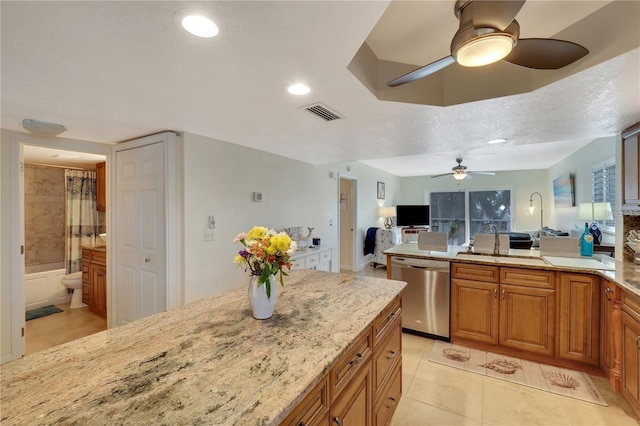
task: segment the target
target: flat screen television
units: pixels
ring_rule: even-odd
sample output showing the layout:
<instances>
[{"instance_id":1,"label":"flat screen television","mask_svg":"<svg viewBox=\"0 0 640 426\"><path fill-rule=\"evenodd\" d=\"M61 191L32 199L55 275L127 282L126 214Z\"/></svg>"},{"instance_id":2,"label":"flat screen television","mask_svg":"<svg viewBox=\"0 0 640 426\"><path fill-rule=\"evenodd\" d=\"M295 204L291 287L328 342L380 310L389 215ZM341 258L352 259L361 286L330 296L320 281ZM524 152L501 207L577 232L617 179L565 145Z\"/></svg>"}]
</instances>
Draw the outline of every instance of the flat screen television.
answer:
<instances>
[{"instance_id":1,"label":"flat screen television","mask_svg":"<svg viewBox=\"0 0 640 426\"><path fill-rule=\"evenodd\" d=\"M419 227L428 226L430 223L430 205L396 205L396 220L397 226L412 227Z\"/></svg>"}]
</instances>

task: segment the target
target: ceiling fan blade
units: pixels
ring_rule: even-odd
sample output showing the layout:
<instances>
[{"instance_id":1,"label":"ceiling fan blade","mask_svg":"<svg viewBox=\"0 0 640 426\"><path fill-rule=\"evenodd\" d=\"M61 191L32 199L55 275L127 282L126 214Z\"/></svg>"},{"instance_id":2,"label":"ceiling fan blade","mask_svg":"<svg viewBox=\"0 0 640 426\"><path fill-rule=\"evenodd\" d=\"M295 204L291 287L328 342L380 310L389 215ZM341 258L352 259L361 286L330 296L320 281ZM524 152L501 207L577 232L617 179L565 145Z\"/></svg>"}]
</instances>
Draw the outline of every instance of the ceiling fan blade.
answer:
<instances>
[{"instance_id":1,"label":"ceiling fan blade","mask_svg":"<svg viewBox=\"0 0 640 426\"><path fill-rule=\"evenodd\" d=\"M590 52L581 45L567 41L554 39L534 38L529 39L520 39L512 51L504 60L517 65L534 69L558 69L568 65L578 60Z\"/></svg>"},{"instance_id":2,"label":"ceiling fan blade","mask_svg":"<svg viewBox=\"0 0 640 426\"><path fill-rule=\"evenodd\" d=\"M472 172L466 172L469 174L486 175L490 175L492 176L496 174L495 172L478 171L474 171Z\"/></svg>"},{"instance_id":3,"label":"ceiling fan blade","mask_svg":"<svg viewBox=\"0 0 640 426\"><path fill-rule=\"evenodd\" d=\"M424 66L410 72L387 83L388 87L395 87L399 85L405 84L423 78L440 70L454 63L455 59L451 56L443 58Z\"/></svg>"},{"instance_id":4,"label":"ceiling fan blade","mask_svg":"<svg viewBox=\"0 0 640 426\"><path fill-rule=\"evenodd\" d=\"M440 179L445 177L453 175L453 173L446 173L444 174L434 175L430 177L433 178Z\"/></svg>"},{"instance_id":5,"label":"ceiling fan blade","mask_svg":"<svg viewBox=\"0 0 640 426\"><path fill-rule=\"evenodd\" d=\"M503 30L508 27L515 18L524 4L526 0L472 0L470 4L464 7L472 6L472 20L474 27L479 28L489 27Z\"/></svg>"}]
</instances>

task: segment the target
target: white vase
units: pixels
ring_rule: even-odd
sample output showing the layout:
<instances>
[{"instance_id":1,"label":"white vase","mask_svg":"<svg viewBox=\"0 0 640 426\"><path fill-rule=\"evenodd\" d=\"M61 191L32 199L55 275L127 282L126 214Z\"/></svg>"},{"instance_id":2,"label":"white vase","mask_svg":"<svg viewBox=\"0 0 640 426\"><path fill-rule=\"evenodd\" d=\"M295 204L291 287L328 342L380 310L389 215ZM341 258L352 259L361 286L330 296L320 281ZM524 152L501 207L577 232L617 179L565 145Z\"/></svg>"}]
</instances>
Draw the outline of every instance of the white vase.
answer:
<instances>
[{"instance_id":1,"label":"white vase","mask_svg":"<svg viewBox=\"0 0 640 426\"><path fill-rule=\"evenodd\" d=\"M258 286L259 276L251 274L248 291L249 300L252 310L253 317L257 319L267 319L272 316L277 299L278 293L278 289L276 280L274 275L269 276L270 293L270 297L267 297L266 287L266 283L259 285Z\"/></svg>"}]
</instances>

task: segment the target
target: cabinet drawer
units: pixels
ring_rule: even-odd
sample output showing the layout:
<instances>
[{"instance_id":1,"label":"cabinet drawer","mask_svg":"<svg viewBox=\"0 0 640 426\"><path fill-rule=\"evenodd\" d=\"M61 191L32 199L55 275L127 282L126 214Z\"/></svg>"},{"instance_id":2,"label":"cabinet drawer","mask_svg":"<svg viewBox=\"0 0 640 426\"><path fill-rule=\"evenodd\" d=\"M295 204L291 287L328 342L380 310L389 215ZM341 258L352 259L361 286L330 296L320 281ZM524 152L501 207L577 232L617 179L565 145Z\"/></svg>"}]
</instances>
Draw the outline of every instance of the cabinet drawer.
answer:
<instances>
[{"instance_id":1,"label":"cabinet drawer","mask_svg":"<svg viewBox=\"0 0 640 426\"><path fill-rule=\"evenodd\" d=\"M294 410L280 425L294 426L305 425L309 426L318 425L327 425L329 412L328 393L328 382L326 376L298 405Z\"/></svg>"},{"instance_id":2,"label":"cabinet drawer","mask_svg":"<svg viewBox=\"0 0 640 426\"><path fill-rule=\"evenodd\" d=\"M373 364L373 383L374 399L376 399L389 379L393 371L393 367L398 363L401 357L401 329L400 322L396 320L396 324L388 337L383 341L379 347L375 349Z\"/></svg>"},{"instance_id":3,"label":"cabinet drawer","mask_svg":"<svg viewBox=\"0 0 640 426\"><path fill-rule=\"evenodd\" d=\"M401 397L402 391L402 366L400 361L394 369L391 375L392 376L388 386L384 390L374 407L373 426L383 426L389 424L393 414Z\"/></svg>"},{"instance_id":4,"label":"cabinet drawer","mask_svg":"<svg viewBox=\"0 0 640 426\"><path fill-rule=\"evenodd\" d=\"M82 261L85 262L90 262L91 258L91 251L88 249L82 249Z\"/></svg>"},{"instance_id":5,"label":"cabinet drawer","mask_svg":"<svg viewBox=\"0 0 640 426\"><path fill-rule=\"evenodd\" d=\"M305 267L308 269L315 269L319 262L319 253L318 255L317 253L312 255L306 256L305 261Z\"/></svg>"},{"instance_id":6,"label":"cabinet drawer","mask_svg":"<svg viewBox=\"0 0 640 426\"><path fill-rule=\"evenodd\" d=\"M319 252L320 258L320 262L327 262L332 260L332 254L331 250L327 250L320 253Z\"/></svg>"},{"instance_id":7,"label":"cabinet drawer","mask_svg":"<svg viewBox=\"0 0 640 426\"><path fill-rule=\"evenodd\" d=\"M92 255L91 258L91 262L103 265L106 265L106 252L100 251L91 251Z\"/></svg>"},{"instance_id":8,"label":"cabinet drawer","mask_svg":"<svg viewBox=\"0 0 640 426\"><path fill-rule=\"evenodd\" d=\"M331 370L329 379L330 391L330 400L333 402L340 393L349 383L363 365L367 364L372 353L372 336L370 331L358 340L354 346L340 359L335 367Z\"/></svg>"},{"instance_id":9,"label":"cabinet drawer","mask_svg":"<svg viewBox=\"0 0 640 426\"><path fill-rule=\"evenodd\" d=\"M452 263L451 268L451 276L455 278L459 278L476 281L489 282L498 283L500 278L499 271L499 267L495 266L479 265L459 263Z\"/></svg>"},{"instance_id":10,"label":"cabinet drawer","mask_svg":"<svg viewBox=\"0 0 640 426\"><path fill-rule=\"evenodd\" d=\"M297 269L304 269L305 267L305 258L303 257L304 258L300 258L292 260L291 261L291 268L292 270Z\"/></svg>"},{"instance_id":11,"label":"cabinet drawer","mask_svg":"<svg viewBox=\"0 0 640 426\"><path fill-rule=\"evenodd\" d=\"M627 291L623 291L622 296L622 307L623 311L627 313L637 321L640 322L640 297L637 296Z\"/></svg>"},{"instance_id":12,"label":"cabinet drawer","mask_svg":"<svg viewBox=\"0 0 640 426\"><path fill-rule=\"evenodd\" d=\"M400 321L402 309L401 296L397 296L392 303L390 303L380 315L374 320L373 327L373 346L376 347L384 338L391 329L396 325L395 321Z\"/></svg>"},{"instance_id":13,"label":"cabinet drawer","mask_svg":"<svg viewBox=\"0 0 640 426\"><path fill-rule=\"evenodd\" d=\"M542 271L517 268L503 267L500 270L500 283L505 284L521 285L523 286L541 288L555 289L555 272L551 271Z\"/></svg>"}]
</instances>

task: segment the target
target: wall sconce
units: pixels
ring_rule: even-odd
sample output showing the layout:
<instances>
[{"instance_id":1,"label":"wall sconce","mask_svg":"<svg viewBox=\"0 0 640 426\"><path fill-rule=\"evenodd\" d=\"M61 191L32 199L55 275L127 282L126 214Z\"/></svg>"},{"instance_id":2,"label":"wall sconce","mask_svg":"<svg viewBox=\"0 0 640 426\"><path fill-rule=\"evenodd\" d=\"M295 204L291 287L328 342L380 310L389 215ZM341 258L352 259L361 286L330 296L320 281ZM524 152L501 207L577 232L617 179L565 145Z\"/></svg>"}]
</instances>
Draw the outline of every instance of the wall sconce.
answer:
<instances>
[{"instance_id":1,"label":"wall sconce","mask_svg":"<svg viewBox=\"0 0 640 426\"><path fill-rule=\"evenodd\" d=\"M396 211L395 207L391 206L392 207L381 207L380 210L380 216L384 218L385 218L384 223L385 228L387 229L391 229L393 225L392 218L396 216Z\"/></svg>"},{"instance_id":2,"label":"wall sconce","mask_svg":"<svg viewBox=\"0 0 640 426\"><path fill-rule=\"evenodd\" d=\"M533 196L537 194L540 198L540 227L542 230L543 226L543 203L542 196L541 194L537 192L533 192L530 197L530 203L529 210L530 214L534 214L535 208L533 205Z\"/></svg>"},{"instance_id":3,"label":"wall sconce","mask_svg":"<svg viewBox=\"0 0 640 426\"><path fill-rule=\"evenodd\" d=\"M602 239L602 234L600 226L597 222L599 220L609 220L613 219L612 210L609 202L603 202L601 203L580 203L579 205L578 218L581 220L590 221L592 222L589 228L589 232L593 235L595 244L600 244Z\"/></svg>"}]
</instances>

